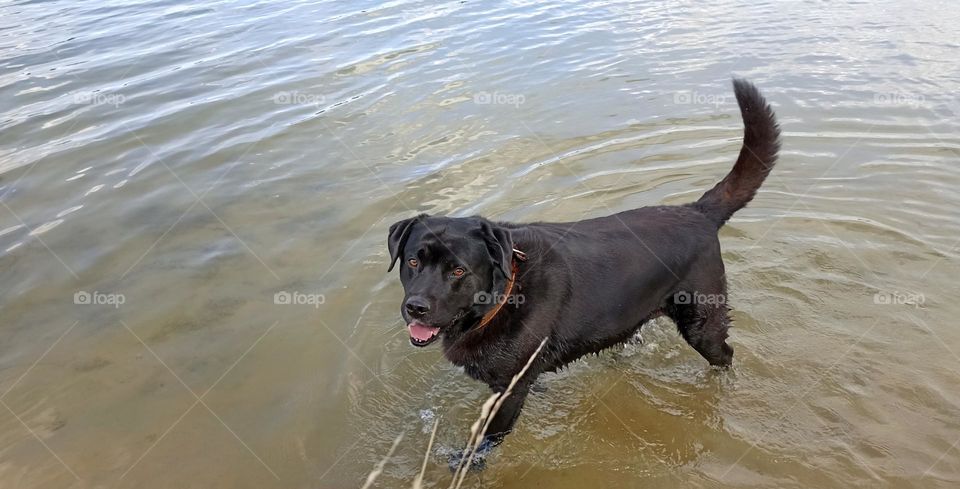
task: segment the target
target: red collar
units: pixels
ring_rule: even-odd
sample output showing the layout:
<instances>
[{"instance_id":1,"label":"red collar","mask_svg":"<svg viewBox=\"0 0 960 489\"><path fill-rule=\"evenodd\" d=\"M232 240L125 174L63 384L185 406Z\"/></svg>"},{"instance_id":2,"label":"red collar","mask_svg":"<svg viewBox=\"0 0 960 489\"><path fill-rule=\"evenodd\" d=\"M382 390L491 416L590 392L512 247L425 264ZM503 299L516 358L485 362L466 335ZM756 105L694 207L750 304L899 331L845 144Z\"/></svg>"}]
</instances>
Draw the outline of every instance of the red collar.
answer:
<instances>
[{"instance_id":1,"label":"red collar","mask_svg":"<svg viewBox=\"0 0 960 489\"><path fill-rule=\"evenodd\" d=\"M512 290L515 284L518 271L518 267L517 260L522 261L527 261L527 255L523 252L514 248L511 260L511 275L504 290L502 300L497 303L494 308L482 316L480 323L473 330L481 329L491 322L505 304L509 301Z\"/></svg>"}]
</instances>

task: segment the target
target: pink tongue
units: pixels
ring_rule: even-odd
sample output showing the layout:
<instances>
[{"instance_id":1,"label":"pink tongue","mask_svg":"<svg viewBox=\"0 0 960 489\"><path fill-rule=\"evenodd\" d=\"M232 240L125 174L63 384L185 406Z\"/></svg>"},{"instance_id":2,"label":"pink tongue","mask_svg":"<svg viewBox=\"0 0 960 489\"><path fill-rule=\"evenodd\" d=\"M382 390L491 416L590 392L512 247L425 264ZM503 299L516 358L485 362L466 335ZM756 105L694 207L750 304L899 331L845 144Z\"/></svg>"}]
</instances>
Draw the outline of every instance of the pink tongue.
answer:
<instances>
[{"instance_id":1,"label":"pink tongue","mask_svg":"<svg viewBox=\"0 0 960 489\"><path fill-rule=\"evenodd\" d=\"M439 328L427 326L421 323L413 322L408 325L408 328L410 336L420 341L426 341L430 339L439 332Z\"/></svg>"}]
</instances>

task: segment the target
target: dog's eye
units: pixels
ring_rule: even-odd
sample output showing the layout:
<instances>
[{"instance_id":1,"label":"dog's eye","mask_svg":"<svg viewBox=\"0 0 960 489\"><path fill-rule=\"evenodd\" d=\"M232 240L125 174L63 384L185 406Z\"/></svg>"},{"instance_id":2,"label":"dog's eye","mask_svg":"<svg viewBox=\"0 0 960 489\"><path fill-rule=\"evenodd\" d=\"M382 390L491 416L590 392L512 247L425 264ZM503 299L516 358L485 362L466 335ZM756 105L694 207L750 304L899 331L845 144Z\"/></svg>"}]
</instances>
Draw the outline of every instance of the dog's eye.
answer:
<instances>
[{"instance_id":1,"label":"dog's eye","mask_svg":"<svg viewBox=\"0 0 960 489\"><path fill-rule=\"evenodd\" d=\"M461 267L458 267L453 270L453 275L456 277L462 277L465 273L465 269Z\"/></svg>"},{"instance_id":2,"label":"dog's eye","mask_svg":"<svg viewBox=\"0 0 960 489\"><path fill-rule=\"evenodd\" d=\"M412 258L408 260L408 262L409 266L413 268L417 268L419 264L418 260L414 258Z\"/></svg>"}]
</instances>

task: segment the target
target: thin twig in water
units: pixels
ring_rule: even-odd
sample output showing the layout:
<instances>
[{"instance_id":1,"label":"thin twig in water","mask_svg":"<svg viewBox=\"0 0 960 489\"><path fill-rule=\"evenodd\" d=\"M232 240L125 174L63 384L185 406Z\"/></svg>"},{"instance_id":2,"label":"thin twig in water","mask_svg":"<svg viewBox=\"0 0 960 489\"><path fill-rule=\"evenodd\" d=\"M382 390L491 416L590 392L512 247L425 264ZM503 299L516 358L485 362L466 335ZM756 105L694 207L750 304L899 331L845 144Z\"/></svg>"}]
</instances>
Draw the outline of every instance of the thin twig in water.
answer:
<instances>
[{"instance_id":1,"label":"thin twig in water","mask_svg":"<svg viewBox=\"0 0 960 489\"><path fill-rule=\"evenodd\" d=\"M395 450L403 438L403 433L401 433L394 441L390 449L387 454L370 473L361 489L369 489L382 472L388 460L393 454Z\"/></svg>"},{"instance_id":2,"label":"thin twig in water","mask_svg":"<svg viewBox=\"0 0 960 489\"><path fill-rule=\"evenodd\" d=\"M420 473L415 479L412 488L415 489L422 489L422 483L430 454L440 420L440 416L437 416L432 431L424 457Z\"/></svg>"},{"instance_id":3,"label":"thin twig in water","mask_svg":"<svg viewBox=\"0 0 960 489\"><path fill-rule=\"evenodd\" d=\"M511 382L503 393L492 395L482 406L480 418L471 426L471 435L465 450L467 457L461 459L455 472L450 488L455 489L460 488L472 463L473 458L493 419L507 397L511 394L514 387L530 368L550 337L545 337L528 360L523 369L512 378Z\"/></svg>"},{"instance_id":4,"label":"thin twig in water","mask_svg":"<svg viewBox=\"0 0 960 489\"><path fill-rule=\"evenodd\" d=\"M480 416L471 426L470 436L469 437L463 453L454 472L454 476L448 489L453 489L459 486L458 479L463 480L460 476L461 472L466 473L472 461L473 451L478 434L482 428L482 425L489 416L501 394L495 393L486 400L482 407Z\"/></svg>"}]
</instances>

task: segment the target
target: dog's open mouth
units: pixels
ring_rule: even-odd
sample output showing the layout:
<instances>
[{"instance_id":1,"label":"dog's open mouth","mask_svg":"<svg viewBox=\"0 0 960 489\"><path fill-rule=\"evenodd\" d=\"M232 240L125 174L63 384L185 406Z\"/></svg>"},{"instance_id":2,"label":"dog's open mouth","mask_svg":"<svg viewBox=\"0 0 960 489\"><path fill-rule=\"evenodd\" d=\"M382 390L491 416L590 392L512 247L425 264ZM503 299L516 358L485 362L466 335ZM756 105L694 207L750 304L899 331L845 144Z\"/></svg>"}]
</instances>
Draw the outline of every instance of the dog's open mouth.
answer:
<instances>
[{"instance_id":1,"label":"dog's open mouth","mask_svg":"<svg viewBox=\"0 0 960 489\"><path fill-rule=\"evenodd\" d=\"M408 324L408 330L410 337L411 344L420 347L426 346L433 342L438 336L440 331L440 327L432 327L417 321L414 321Z\"/></svg>"}]
</instances>

